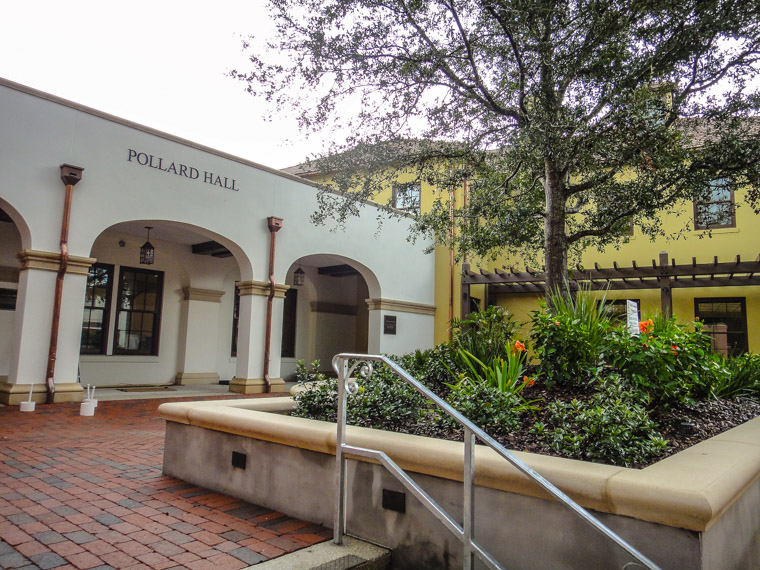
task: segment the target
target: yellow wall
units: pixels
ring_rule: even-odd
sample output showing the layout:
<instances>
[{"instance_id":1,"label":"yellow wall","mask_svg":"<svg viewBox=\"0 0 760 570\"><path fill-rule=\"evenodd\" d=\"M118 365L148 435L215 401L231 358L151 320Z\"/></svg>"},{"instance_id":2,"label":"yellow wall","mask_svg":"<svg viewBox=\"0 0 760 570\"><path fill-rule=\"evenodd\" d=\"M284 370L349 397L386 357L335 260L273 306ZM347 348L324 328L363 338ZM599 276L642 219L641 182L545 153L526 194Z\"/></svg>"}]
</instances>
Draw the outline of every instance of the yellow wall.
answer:
<instances>
[{"instance_id":1,"label":"yellow wall","mask_svg":"<svg viewBox=\"0 0 760 570\"><path fill-rule=\"evenodd\" d=\"M618 247L608 247L605 251L587 250L582 254L580 264L591 269L596 261L601 267L611 267L614 260L621 267L630 267L634 259L640 266L651 264L652 259L658 260L659 252L664 251L679 264L691 263L692 257L696 257L698 263L712 262L714 256L718 256L719 262L733 261L738 254L745 261L755 260L760 252L760 218L744 202L744 191L735 192L736 212L736 227L706 231L692 230L693 205L689 202L664 214L663 227L666 236L653 241L635 229L631 239ZM747 323L749 348L751 352L760 352L760 287L673 288L673 312L680 322L689 322L694 320L694 298L725 297L742 297L746 299ZM437 246L435 250L435 343L443 342L449 339L450 303L450 257L448 248ZM529 321L531 311L535 310L542 295L524 294L510 294L488 299L490 303L505 306L513 313L518 322ZM608 299L640 299L642 315L652 315L660 311L660 289L609 291ZM453 271L453 315L461 318L461 264L455 264ZM430 210L437 195L435 189L423 182L421 189L421 207L423 212ZM479 265L477 261L469 261L473 270L480 268L491 271L496 267L509 266L517 261L506 256L500 260L487 262ZM470 295L485 301L484 286L472 286ZM388 204L393 192L389 189L374 199L379 203ZM462 206L463 189L455 190L455 205ZM400 183L413 180L411 176L398 178ZM523 335L527 334L527 327L523 327Z\"/></svg>"},{"instance_id":2,"label":"yellow wall","mask_svg":"<svg viewBox=\"0 0 760 570\"><path fill-rule=\"evenodd\" d=\"M667 251L670 260L675 259L677 264L690 264L695 256L698 263L711 263L716 255L721 263L734 261L738 254L744 262L756 260L760 251L760 218L744 202L744 191L737 191L735 196L736 206L736 228L715 229L710 232L692 229L693 205L688 202L663 214L663 226L666 236L680 235L671 239L662 237L652 241L635 228L633 237L619 248L609 247L603 252L588 250L583 253L580 264L586 268L593 268L595 262L603 268L610 268L615 260L620 267L631 267L634 260L641 266L651 264L653 259L658 263L660 251ZM746 299L748 342L750 352L760 352L760 287L756 286L741 287L709 287L673 288L673 313L681 323L694 321L694 298L739 297ZM661 310L660 289L610 290L607 295L607 299L640 299L642 316L653 315ZM498 304L505 306L520 320L528 318L531 310L536 309L535 297L523 294L499 296Z\"/></svg>"}]
</instances>

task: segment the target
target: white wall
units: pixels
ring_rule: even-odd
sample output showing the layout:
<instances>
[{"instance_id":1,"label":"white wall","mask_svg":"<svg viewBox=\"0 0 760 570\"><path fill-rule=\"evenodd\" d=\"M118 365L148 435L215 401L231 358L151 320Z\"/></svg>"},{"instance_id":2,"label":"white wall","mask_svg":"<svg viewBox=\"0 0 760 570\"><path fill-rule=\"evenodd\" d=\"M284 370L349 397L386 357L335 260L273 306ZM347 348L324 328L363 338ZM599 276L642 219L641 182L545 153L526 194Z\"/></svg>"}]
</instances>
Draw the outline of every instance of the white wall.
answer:
<instances>
[{"instance_id":1,"label":"white wall","mask_svg":"<svg viewBox=\"0 0 760 570\"><path fill-rule=\"evenodd\" d=\"M223 379L233 375L235 360L228 358L233 280L267 281L269 252L268 215L285 219L277 238L277 253L274 274L277 283L284 283L287 270L297 259L314 254L328 254L348 261L363 273L370 297L433 305L433 257L422 254L424 244L413 245L406 241L409 220L389 221L378 231L375 206L364 207L360 218L349 220L342 231L312 225L308 216L317 209L316 190L302 181L248 161L220 153L48 96L44 96L0 79L0 166L5 176L0 195L25 222L25 248L57 253L64 193L59 166L64 162L85 168L82 180L74 188L69 241L70 256L98 256L103 262L136 266L134 249L143 239L124 235L127 246L120 251L115 234L104 232L118 223L133 221L155 226L171 224L197 231L202 239L218 241L235 254L235 260L193 256L185 246L151 237L158 253L155 268L166 271L159 357L82 357L81 368L85 383L170 383L176 373L182 349L181 310L182 286L224 290L216 330L209 331L208 342L214 343L218 370ZM61 361L76 363L81 325L81 293L72 290L67 297L59 353ZM329 332L314 341L313 356L356 343L357 328L330 317L309 326L323 325ZM47 331L23 332L27 316L16 320L20 359L44 362ZM165 165L172 163L236 180L234 190L170 172ZM319 297L352 304L362 295L340 279L331 280ZM44 323L41 313L50 311L49 303L38 298L42 289L29 280L29 323ZM395 339L407 350L432 344L432 315L429 333L419 327ZM261 369L263 342L251 341L249 358L238 357L237 366L252 374ZM130 149L163 159L164 170L130 160ZM279 345L281 315L273 315L273 348ZM368 337L375 340L381 332L370 319ZM36 369L26 371L27 381L42 382ZM259 323L254 323L247 337L259 339ZM84 286L72 278L70 288ZM262 310L255 310L256 319L263 319Z\"/></svg>"}]
</instances>

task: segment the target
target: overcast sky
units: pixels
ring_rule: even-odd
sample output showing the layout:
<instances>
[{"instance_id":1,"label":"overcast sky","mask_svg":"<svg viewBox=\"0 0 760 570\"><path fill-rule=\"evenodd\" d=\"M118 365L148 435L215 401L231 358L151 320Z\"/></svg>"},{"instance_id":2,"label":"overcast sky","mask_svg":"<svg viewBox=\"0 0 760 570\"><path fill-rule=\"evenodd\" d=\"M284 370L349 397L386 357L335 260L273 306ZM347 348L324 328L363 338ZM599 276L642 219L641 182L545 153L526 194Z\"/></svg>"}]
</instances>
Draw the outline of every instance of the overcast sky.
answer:
<instances>
[{"instance_id":1,"label":"overcast sky","mask_svg":"<svg viewBox=\"0 0 760 570\"><path fill-rule=\"evenodd\" d=\"M263 0L132 0L126 3L103 0L8 0L3 9L3 30L0 36L0 77L14 81L178 136L276 168L294 165L321 148L321 141L304 139L294 121L283 118L274 124L263 121L262 103L245 93L243 84L224 75L231 68L247 69L240 38L252 34L264 36L272 30Z\"/></svg>"}]
</instances>

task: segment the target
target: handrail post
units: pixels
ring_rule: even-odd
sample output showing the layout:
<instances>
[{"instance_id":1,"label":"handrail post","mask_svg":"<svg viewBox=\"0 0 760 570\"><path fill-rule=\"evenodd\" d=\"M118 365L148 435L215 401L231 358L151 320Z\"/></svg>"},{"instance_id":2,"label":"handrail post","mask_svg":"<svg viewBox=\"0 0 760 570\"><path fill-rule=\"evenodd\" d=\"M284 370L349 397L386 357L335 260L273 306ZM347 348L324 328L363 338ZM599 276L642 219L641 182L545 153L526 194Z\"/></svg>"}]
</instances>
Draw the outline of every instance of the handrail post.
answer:
<instances>
[{"instance_id":1,"label":"handrail post","mask_svg":"<svg viewBox=\"0 0 760 570\"><path fill-rule=\"evenodd\" d=\"M474 475L475 471L474 456L475 435L468 427L464 427L464 472L463 476L464 490L463 505L464 557L463 566L464 570L471 570L474 563L474 552L473 548L474 532Z\"/></svg>"},{"instance_id":2,"label":"handrail post","mask_svg":"<svg viewBox=\"0 0 760 570\"><path fill-rule=\"evenodd\" d=\"M336 355L333 363L334 368L337 362L338 376L338 398L336 448L336 484L334 532L333 543L341 546L345 530L346 468L343 450L343 446L345 442L347 397L346 392L346 359Z\"/></svg>"}]
</instances>

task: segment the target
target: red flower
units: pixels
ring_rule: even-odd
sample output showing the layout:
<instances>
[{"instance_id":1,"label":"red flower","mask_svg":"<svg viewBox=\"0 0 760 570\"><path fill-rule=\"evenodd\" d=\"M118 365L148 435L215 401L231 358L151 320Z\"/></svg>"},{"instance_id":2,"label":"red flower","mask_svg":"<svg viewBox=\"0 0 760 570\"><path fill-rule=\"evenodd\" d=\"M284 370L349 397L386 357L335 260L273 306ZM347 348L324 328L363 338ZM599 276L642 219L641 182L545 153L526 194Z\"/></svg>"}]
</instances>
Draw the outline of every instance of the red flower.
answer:
<instances>
[{"instance_id":1,"label":"red flower","mask_svg":"<svg viewBox=\"0 0 760 570\"><path fill-rule=\"evenodd\" d=\"M677 356L678 354L679 347L675 346L676 345L671 345L671 349L674 355Z\"/></svg>"}]
</instances>

